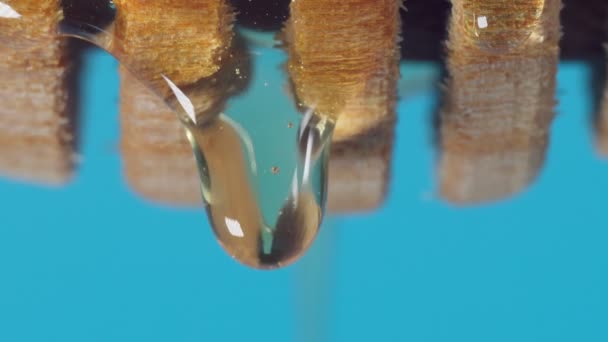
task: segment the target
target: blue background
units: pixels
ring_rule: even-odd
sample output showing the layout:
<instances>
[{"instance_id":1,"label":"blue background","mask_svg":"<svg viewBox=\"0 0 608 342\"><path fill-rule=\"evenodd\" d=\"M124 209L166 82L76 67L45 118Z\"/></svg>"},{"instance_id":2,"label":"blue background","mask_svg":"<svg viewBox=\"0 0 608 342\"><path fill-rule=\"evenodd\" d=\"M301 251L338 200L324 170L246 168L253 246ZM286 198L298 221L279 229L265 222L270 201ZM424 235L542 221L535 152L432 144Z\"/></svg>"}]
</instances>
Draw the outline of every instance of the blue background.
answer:
<instances>
[{"instance_id":1,"label":"blue background","mask_svg":"<svg viewBox=\"0 0 608 342\"><path fill-rule=\"evenodd\" d=\"M429 122L437 100L435 88L438 66L413 62L404 65L392 183L385 207L372 214L328 218L313 251L294 266L279 271L261 272L247 269L226 256L214 239L202 210L180 210L154 206L129 191L120 173L121 163L116 147L118 140L118 88L117 63L112 57L94 49L87 53L82 77L83 161L73 182L63 189L47 189L0 179L3 212L0 223L0 341L149 341L527 341L608 341L608 300L608 215L605 198L608 194L608 164L595 156L588 123L592 108L589 92L590 70L582 64L561 64L559 75L559 107L546 166L537 183L513 200L469 209L453 208L435 197L434 153Z\"/></svg>"}]
</instances>

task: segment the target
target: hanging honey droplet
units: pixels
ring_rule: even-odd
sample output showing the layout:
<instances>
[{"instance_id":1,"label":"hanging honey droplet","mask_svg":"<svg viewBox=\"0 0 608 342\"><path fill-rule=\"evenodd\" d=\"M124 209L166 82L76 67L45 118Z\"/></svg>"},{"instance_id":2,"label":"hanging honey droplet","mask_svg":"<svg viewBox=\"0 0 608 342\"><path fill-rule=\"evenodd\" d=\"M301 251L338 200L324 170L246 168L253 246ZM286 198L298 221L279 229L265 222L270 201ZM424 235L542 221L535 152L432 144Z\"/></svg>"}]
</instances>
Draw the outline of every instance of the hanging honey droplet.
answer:
<instances>
[{"instance_id":1,"label":"hanging honey droplet","mask_svg":"<svg viewBox=\"0 0 608 342\"><path fill-rule=\"evenodd\" d=\"M201 190L207 205L207 211L210 223L218 240L227 253L243 264L260 269L272 269L285 266L297 260L311 245L319 231L326 199L327 162L331 136L331 131L312 133L321 129L328 129L312 121L316 126L300 130L307 133L300 136L304 141L299 144L308 148L300 153L290 186L284 189L284 200L279 211L267 216L262 205L265 201L272 200L273 193L280 189L274 184L260 182L260 178L255 175L255 167L251 163L253 156L250 149L244 148L244 137L228 118L223 115L203 126L193 125L187 127L187 133L197 160L201 181Z\"/></svg>"},{"instance_id":2,"label":"hanging honey droplet","mask_svg":"<svg viewBox=\"0 0 608 342\"><path fill-rule=\"evenodd\" d=\"M467 38L476 46L489 53L507 53L521 47L530 37L540 22L545 5L545 0L515 0L511 1L497 0L476 1L470 0L455 1L455 15L460 16L459 20L463 21L464 32Z\"/></svg>"}]
</instances>

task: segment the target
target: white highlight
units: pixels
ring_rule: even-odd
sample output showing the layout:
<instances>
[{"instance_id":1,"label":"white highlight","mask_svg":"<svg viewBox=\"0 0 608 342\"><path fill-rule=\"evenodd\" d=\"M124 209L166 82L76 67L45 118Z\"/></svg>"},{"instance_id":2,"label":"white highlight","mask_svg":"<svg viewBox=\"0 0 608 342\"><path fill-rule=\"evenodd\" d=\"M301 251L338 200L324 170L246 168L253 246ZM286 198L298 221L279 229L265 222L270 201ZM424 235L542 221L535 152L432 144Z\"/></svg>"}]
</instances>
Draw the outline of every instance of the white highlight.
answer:
<instances>
[{"instance_id":1,"label":"white highlight","mask_svg":"<svg viewBox=\"0 0 608 342\"><path fill-rule=\"evenodd\" d=\"M9 5L2 2L0 2L0 18L5 18L16 19L21 18L21 15L10 6Z\"/></svg>"},{"instance_id":2,"label":"white highlight","mask_svg":"<svg viewBox=\"0 0 608 342\"><path fill-rule=\"evenodd\" d=\"M297 178L298 170L296 167L292 180L292 195L294 198L298 196L298 182Z\"/></svg>"},{"instance_id":3,"label":"white highlight","mask_svg":"<svg viewBox=\"0 0 608 342\"><path fill-rule=\"evenodd\" d=\"M244 233L239 222L237 220L229 218L230 217L225 217L225 222L229 232L233 236L241 238L244 237Z\"/></svg>"},{"instance_id":4,"label":"white highlight","mask_svg":"<svg viewBox=\"0 0 608 342\"><path fill-rule=\"evenodd\" d=\"M196 124L196 116L194 106L191 101L169 78L164 75L161 75L175 95L179 103L182 107L191 120Z\"/></svg>"},{"instance_id":5,"label":"white highlight","mask_svg":"<svg viewBox=\"0 0 608 342\"><path fill-rule=\"evenodd\" d=\"M480 29L484 29L488 27L488 20L486 16L481 16L477 18L477 25Z\"/></svg>"},{"instance_id":6,"label":"white highlight","mask_svg":"<svg viewBox=\"0 0 608 342\"><path fill-rule=\"evenodd\" d=\"M298 185L298 177L297 179L298 174L298 170L296 167L293 177L292 183L292 187L291 191L292 193L291 195L294 202L294 206L296 206L297 208L299 194Z\"/></svg>"},{"instance_id":7,"label":"white highlight","mask_svg":"<svg viewBox=\"0 0 608 342\"><path fill-rule=\"evenodd\" d=\"M314 136L312 130L309 133L307 144L305 160L303 172L303 184L308 184L308 182L310 175L310 168L312 153L312 149L314 140Z\"/></svg>"}]
</instances>

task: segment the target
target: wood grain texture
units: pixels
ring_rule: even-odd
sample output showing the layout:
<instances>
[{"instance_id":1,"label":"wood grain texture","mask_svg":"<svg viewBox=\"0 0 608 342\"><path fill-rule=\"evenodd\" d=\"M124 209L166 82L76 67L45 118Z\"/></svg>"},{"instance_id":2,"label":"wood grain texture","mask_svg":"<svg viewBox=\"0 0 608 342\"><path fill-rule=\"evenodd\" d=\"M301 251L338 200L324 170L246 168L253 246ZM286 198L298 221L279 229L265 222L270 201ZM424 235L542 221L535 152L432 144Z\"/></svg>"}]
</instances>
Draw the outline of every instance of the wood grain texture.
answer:
<instances>
[{"instance_id":1,"label":"wood grain texture","mask_svg":"<svg viewBox=\"0 0 608 342\"><path fill-rule=\"evenodd\" d=\"M64 56L65 40L57 38L57 25L61 15L61 9L59 5L60 0L9 0L4 2L22 16L18 19L0 19L0 64L5 66L35 68L51 66L56 67L65 63Z\"/></svg>"},{"instance_id":2,"label":"wood grain texture","mask_svg":"<svg viewBox=\"0 0 608 342\"><path fill-rule=\"evenodd\" d=\"M330 212L362 211L374 209L383 202L389 178L394 125L396 120L395 112L397 81L399 77L400 8L401 2L393 0L349 0L343 1L321 0L300 0L291 2L291 17L286 24L285 33L289 56L288 68L297 100L300 106L313 107L317 113L337 120L334 134L329 171L328 207Z\"/></svg>"},{"instance_id":3,"label":"wood grain texture","mask_svg":"<svg viewBox=\"0 0 608 342\"><path fill-rule=\"evenodd\" d=\"M455 204L475 204L505 198L522 190L535 179L543 164L549 137L551 123L554 116L556 75L559 51L560 25L559 17L561 2L557 0L546 0L542 9L542 13L536 22L526 24L531 33L523 43L499 54L494 54L481 47L472 35L464 33L467 29L464 6L469 0L453 0L453 10L450 26L447 67L449 72L438 131L440 155L439 164L440 191L443 198ZM496 32L491 36L483 39L502 39L509 34L509 27L499 27L503 32ZM493 11L516 11L520 9L503 2L503 6Z\"/></svg>"},{"instance_id":4,"label":"wood grain texture","mask_svg":"<svg viewBox=\"0 0 608 342\"><path fill-rule=\"evenodd\" d=\"M333 138L338 141L360 135L387 121L394 121L394 109L396 97L396 81L399 76L398 62L399 58L398 48L400 27L399 6L400 2L393 0L347 0L343 1L321 0L298 0L291 3L291 17L285 29L290 59L288 65L296 96L302 105L315 108L316 112L338 121Z\"/></svg>"},{"instance_id":5,"label":"wood grain texture","mask_svg":"<svg viewBox=\"0 0 608 342\"><path fill-rule=\"evenodd\" d=\"M71 177L73 166L74 144L75 134L72 119L74 115L70 106L70 93L68 85L72 69L68 57L69 51L65 41L57 37L57 24L60 17L59 0L45 0L41 1L19 0L17 1L4 1L22 16L18 19L0 19L0 76L3 80L3 85L0 89L0 101L3 105L0 109L0 174L7 177L24 181L53 185L64 184Z\"/></svg>"},{"instance_id":6,"label":"wood grain texture","mask_svg":"<svg viewBox=\"0 0 608 342\"><path fill-rule=\"evenodd\" d=\"M230 45L234 15L227 0L196 0L190 1L180 0L176 1L162 0L155 1L141 0L116 0L117 16L115 27L116 40L114 49L118 55L128 60L129 64L141 79L161 82L161 73L180 86L191 84L218 71L225 51Z\"/></svg>"}]
</instances>

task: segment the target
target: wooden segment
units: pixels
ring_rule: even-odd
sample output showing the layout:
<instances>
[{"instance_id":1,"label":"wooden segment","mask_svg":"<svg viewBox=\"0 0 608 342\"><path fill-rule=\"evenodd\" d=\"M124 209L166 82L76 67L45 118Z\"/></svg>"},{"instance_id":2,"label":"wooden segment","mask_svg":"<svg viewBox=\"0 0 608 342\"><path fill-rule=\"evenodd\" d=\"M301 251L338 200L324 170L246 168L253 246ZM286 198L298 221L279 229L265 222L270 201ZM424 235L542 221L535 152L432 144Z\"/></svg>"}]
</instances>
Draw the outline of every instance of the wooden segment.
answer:
<instances>
[{"instance_id":1,"label":"wooden segment","mask_svg":"<svg viewBox=\"0 0 608 342\"><path fill-rule=\"evenodd\" d=\"M394 121L396 93L396 82L399 76L398 61L400 56L398 47L400 27L399 10L400 1L390 0L298 0L291 3L291 17L285 31L290 56L289 69L296 95L301 105L315 108L316 112L338 121L334 135L334 141L346 140L358 135L363 135L378 125Z\"/></svg>"},{"instance_id":2,"label":"wooden segment","mask_svg":"<svg viewBox=\"0 0 608 342\"><path fill-rule=\"evenodd\" d=\"M0 90L0 101L3 105L0 109L0 174L9 178L54 185L64 184L70 177L73 167L74 142L73 109L70 105L68 87L71 71L66 44L64 40L57 37L57 24L60 17L59 0L30 1L3 1L22 17L16 18L0 18L0 76L3 80L3 86Z\"/></svg>"},{"instance_id":3,"label":"wooden segment","mask_svg":"<svg viewBox=\"0 0 608 342\"><path fill-rule=\"evenodd\" d=\"M542 12L535 24L527 23L531 31L528 37L519 45L510 44L511 49L495 54L482 47L494 45L487 39L502 39L509 34L507 25L494 30L493 34L485 37L483 46L465 33L467 28L464 7L470 0L453 0L453 15L450 22L450 39L448 43L448 69L450 76L442 110L439 131L440 158L439 165L440 189L442 197L455 204L471 204L501 199L521 191L536 177L543 164L550 131L550 126L554 116L556 76L559 50L558 46L560 35L559 15L562 3L558 0L546 0L541 8ZM503 7L492 9L499 12L504 11L503 17L509 17L508 11L515 11L519 8L503 2ZM491 15L500 16L500 12ZM507 32L495 32L502 29Z\"/></svg>"},{"instance_id":4,"label":"wooden segment","mask_svg":"<svg viewBox=\"0 0 608 342\"><path fill-rule=\"evenodd\" d=\"M336 214L354 212L364 212L376 209L384 202L390 177L394 132L394 125L390 123L375 129L364 136L359 136L355 139L339 142L332 146L329 166L328 195L327 212Z\"/></svg>"},{"instance_id":5,"label":"wooden segment","mask_svg":"<svg viewBox=\"0 0 608 342\"><path fill-rule=\"evenodd\" d=\"M334 135L329 172L328 211L335 212L364 211L374 209L382 203L385 196L388 181L395 120L396 89L399 76L399 60L400 22L399 13L400 1L390 0L349 0L343 1L321 0L298 0L291 3L291 17L286 26L285 33L289 55L288 69L299 106L314 107L317 113L337 120Z\"/></svg>"},{"instance_id":6,"label":"wooden segment","mask_svg":"<svg viewBox=\"0 0 608 342\"><path fill-rule=\"evenodd\" d=\"M190 84L214 74L219 70L223 56L232 36L233 12L226 0L160 0L156 1L142 0L116 0L117 14L115 30L117 38L115 49L118 55L127 59L129 65L135 68L139 78L150 82L161 81L161 73L180 86Z\"/></svg>"}]
</instances>

